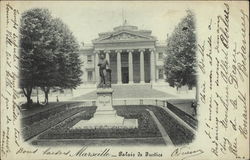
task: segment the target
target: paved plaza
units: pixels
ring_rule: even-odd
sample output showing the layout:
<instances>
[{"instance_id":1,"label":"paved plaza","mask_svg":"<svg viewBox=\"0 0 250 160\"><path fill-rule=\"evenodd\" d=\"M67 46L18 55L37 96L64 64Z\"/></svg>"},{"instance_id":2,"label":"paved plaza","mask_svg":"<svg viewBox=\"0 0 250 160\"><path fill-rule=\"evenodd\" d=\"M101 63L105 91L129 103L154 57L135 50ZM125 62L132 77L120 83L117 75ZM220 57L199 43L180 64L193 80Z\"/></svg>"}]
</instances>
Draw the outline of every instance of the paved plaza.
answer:
<instances>
[{"instance_id":1,"label":"paved plaza","mask_svg":"<svg viewBox=\"0 0 250 160\"><path fill-rule=\"evenodd\" d=\"M152 89L150 85L114 85L113 84L112 89L114 89L113 95L113 99L132 98L160 98L164 99L169 98L174 98L175 96L171 94ZM97 98L96 91L95 91L88 93L74 98L71 100L93 100Z\"/></svg>"}]
</instances>

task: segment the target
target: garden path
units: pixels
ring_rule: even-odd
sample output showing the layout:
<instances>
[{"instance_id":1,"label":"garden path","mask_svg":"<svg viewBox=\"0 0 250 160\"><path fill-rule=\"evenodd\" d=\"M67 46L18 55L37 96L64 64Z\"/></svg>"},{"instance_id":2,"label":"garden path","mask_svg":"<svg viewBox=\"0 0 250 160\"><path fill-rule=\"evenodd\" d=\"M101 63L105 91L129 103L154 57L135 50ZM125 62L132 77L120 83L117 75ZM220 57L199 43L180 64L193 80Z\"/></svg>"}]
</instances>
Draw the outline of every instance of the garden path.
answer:
<instances>
[{"instance_id":1,"label":"garden path","mask_svg":"<svg viewBox=\"0 0 250 160\"><path fill-rule=\"evenodd\" d=\"M166 132L164 128L159 121L153 112L148 109L146 109L150 114L155 122L164 140L167 145L173 145L172 141L169 136Z\"/></svg>"}]
</instances>

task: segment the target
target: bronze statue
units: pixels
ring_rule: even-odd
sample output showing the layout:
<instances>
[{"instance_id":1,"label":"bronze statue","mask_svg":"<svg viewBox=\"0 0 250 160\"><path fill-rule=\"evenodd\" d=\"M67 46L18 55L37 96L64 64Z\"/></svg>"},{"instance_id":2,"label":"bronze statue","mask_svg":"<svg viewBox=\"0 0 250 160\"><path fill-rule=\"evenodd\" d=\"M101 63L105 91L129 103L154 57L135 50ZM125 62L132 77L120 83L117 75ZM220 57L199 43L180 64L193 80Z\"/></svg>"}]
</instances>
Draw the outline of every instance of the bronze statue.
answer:
<instances>
[{"instance_id":1,"label":"bronze statue","mask_svg":"<svg viewBox=\"0 0 250 160\"><path fill-rule=\"evenodd\" d=\"M104 54L101 54L100 57L98 65L99 67L100 83L99 82L98 88L110 88L111 86L111 71L109 67L109 62L105 59Z\"/></svg>"}]
</instances>

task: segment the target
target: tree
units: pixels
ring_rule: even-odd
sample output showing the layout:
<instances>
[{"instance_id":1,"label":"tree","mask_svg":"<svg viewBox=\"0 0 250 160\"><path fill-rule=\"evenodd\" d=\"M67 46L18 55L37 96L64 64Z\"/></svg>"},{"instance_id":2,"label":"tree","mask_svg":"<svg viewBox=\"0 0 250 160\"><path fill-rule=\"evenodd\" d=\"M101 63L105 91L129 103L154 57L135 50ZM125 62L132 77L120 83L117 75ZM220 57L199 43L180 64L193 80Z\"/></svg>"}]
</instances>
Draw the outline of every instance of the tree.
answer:
<instances>
[{"instance_id":1,"label":"tree","mask_svg":"<svg viewBox=\"0 0 250 160\"><path fill-rule=\"evenodd\" d=\"M59 19L53 19L48 9L32 9L27 11L22 14L21 23L21 27L20 31L21 35L20 42L21 46L20 53L21 60L20 61L20 78L21 76L20 85L23 90L28 90L24 93L27 98L27 103L29 103L30 96L33 87L40 87L44 91L45 97L45 103L48 103L48 95L51 88L74 88L80 84L81 80L80 78L82 74L81 67L81 62L79 58L79 46L76 41L72 33L64 23Z\"/></svg>"},{"instance_id":2,"label":"tree","mask_svg":"<svg viewBox=\"0 0 250 160\"><path fill-rule=\"evenodd\" d=\"M57 37L59 37L58 52L57 56L58 70L58 76L62 78L58 79L59 87L64 89L65 88L75 89L78 85L82 83L81 78L83 71L82 73L81 66L82 62L80 61L79 54L79 46L75 38L72 33L69 29L67 25L63 23L60 19L56 19L55 18L54 23L57 29L58 33Z\"/></svg>"},{"instance_id":3,"label":"tree","mask_svg":"<svg viewBox=\"0 0 250 160\"><path fill-rule=\"evenodd\" d=\"M196 42L195 25L195 21L193 13L189 10L187 12L187 16L183 18L179 24L177 25L172 34L167 40L167 46L166 51L167 55L164 62L164 68L166 76L166 80L171 86L175 86L178 88L177 89L182 86L187 85L190 87L192 87L196 85L196 70L195 72L196 64Z\"/></svg>"},{"instance_id":4,"label":"tree","mask_svg":"<svg viewBox=\"0 0 250 160\"><path fill-rule=\"evenodd\" d=\"M41 68L39 68L39 64L46 63L42 60L49 59L51 51L50 47L51 45L51 20L52 18L50 12L46 9L32 9L23 13L21 18L20 31L20 80L19 82L25 96L26 95L28 107L31 102L31 98L32 88L38 85L39 77L39 71L41 71Z\"/></svg>"},{"instance_id":5,"label":"tree","mask_svg":"<svg viewBox=\"0 0 250 160\"><path fill-rule=\"evenodd\" d=\"M81 62L79 56L79 46L75 38L72 33L69 29L67 25L64 24L61 20L57 18L58 19L53 19L52 25L54 30L53 35L54 48L52 50L53 54L51 55L54 55L52 60L54 65L52 69L49 73L52 73L49 81L46 76L44 77L40 77L40 83L39 83L42 90L44 91L45 95L45 102L48 103L48 94L51 88L55 88L56 87L60 89L75 89L81 82L82 71L81 70Z\"/></svg>"}]
</instances>

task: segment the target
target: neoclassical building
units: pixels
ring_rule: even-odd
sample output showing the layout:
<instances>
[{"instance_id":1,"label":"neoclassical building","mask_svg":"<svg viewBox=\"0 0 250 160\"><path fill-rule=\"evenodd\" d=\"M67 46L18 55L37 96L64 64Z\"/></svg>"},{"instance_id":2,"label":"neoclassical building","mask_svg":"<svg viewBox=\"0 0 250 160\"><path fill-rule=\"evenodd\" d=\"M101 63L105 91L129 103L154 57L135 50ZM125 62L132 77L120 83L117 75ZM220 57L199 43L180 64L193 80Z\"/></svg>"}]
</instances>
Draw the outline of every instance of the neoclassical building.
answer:
<instances>
[{"instance_id":1,"label":"neoclassical building","mask_svg":"<svg viewBox=\"0 0 250 160\"><path fill-rule=\"evenodd\" d=\"M83 72L83 84L82 86L91 84L96 85L99 81L99 73L97 64L98 64L100 54L105 54L107 60L109 61L112 72L112 84L148 84L157 85L157 83L164 83L164 72L163 68L165 52L166 44L161 44L157 43L156 37L152 36L150 30L141 30L137 28L139 27L123 24L125 25L119 26L114 28L112 32L98 33L99 37L93 40L91 46L83 46L80 52L81 57L84 63L82 68Z\"/></svg>"}]
</instances>

